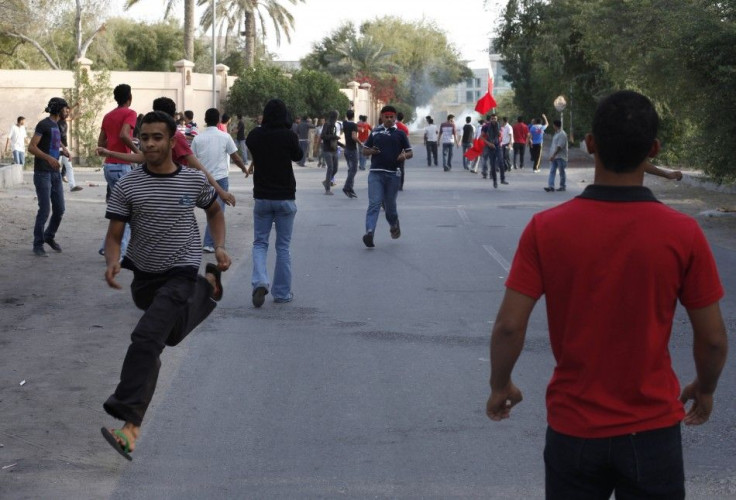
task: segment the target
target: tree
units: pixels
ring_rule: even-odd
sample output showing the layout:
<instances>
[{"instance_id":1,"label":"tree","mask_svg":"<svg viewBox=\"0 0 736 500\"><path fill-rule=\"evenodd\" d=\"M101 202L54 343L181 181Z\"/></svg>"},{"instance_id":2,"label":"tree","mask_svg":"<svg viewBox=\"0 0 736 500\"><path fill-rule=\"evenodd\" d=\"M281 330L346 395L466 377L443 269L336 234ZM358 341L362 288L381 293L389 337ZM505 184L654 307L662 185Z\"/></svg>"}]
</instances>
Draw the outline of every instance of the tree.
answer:
<instances>
[{"instance_id":1,"label":"tree","mask_svg":"<svg viewBox=\"0 0 736 500\"><path fill-rule=\"evenodd\" d=\"M195 32L195 0L184 0L184 50L183 57L189 61L193 61L195 56L194 48ZM164 19L168 19L176 0L166 0L165 3ZM139 0L126 0L124 8L126 10L139 2Z\"/></svg>"},{"instance_id":2,"label":"tree","mask_svg":"<svg viewBox=\"0 0 736 500\"><path fill-rule=\"evenodd\" d=\"M323 72L302 69L294 73L291 80L297 104L295 109L299 116L324 116L331 110L338 110L342 115L350 106L350 101L347 96L340 91L337 82L327 74Z\"/></svg>"}]
</instances>

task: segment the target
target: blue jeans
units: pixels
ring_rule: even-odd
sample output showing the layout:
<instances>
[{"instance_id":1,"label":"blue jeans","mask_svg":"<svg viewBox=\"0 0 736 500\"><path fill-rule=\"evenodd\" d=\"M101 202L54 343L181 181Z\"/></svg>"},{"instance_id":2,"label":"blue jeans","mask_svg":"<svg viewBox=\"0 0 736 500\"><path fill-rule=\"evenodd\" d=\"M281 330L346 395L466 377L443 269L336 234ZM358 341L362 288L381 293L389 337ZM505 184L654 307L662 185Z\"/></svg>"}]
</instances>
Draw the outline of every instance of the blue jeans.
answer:
<instances>
[{"instance_id":1,"label":"blue jeans","mask_svg":"<svg viewBox=\"0 0 736 500\"><path fill-rule=\"evenodd\" d=\"M237 141L237 146L240 152L241 158L243 162L245 162L247 167L248 159L248 153L245 140L241 140Z\"/></svg>"},{"instance_id":2,"label":"blue jeans","mask_svg":"<svg viewBox=\"0 0 736 500\"><path fill-rule=\"evenodd\" d=\"M685 499L684 472L680 428L678 424L671 427L607 438L587 439L568 436L557 432L548 427L544 452L546 499L608 499L615 490L617 500L653 498Z\"/></svg>"},{"instance_id":3,"label":"blue jeans","mask_svg":"<svg viewBox=\"0 0 736 500\"><path fill-rule=\"evenodd\" d=\"M336 174L338 166L338 157L337 152L331 152L323 151L323 156L326 166L326 175L325 180L329 183ZM325 189L329 191L329 186Z\"/></svg>"},{"instance_id":4,"label":"blue jeans","mask_svg":"<svg viewBox=\"0 0 736 500\"><path fill-rule=\"evenodd\" d=\"M451 162L453 153L454 144L450 143L442 143L442 151L443 167L448 170L452 168Z\"/></svg>"},{"instance_id":5,"label":"blue jeans","mask_svg":"<svg viewBox=\"0 0 736 500\"><path fill-rule=\"evenodd\" d=\"M42 248L46 239L54 239L61 222L65 209L62 180L60 171L44 171L42 172L34 172L34 182L38 203L38 210L34 226L33 241L33 249ZM46 224L50 214L51 216L48 226Z\"/></svg>"},{"instance_id":6,"label":"blue jeans","mask_svg":"<svg viewBox=\"0 0 736 500\"><path fill-rule=\"evenodd\" d=\"M23 151L19 151L13 150L12 153L14 161L14 164L17 164L24 165L25 161L25 152Z\"/></svg>"},{"instance_id":7,"label":"blue jeans","mask_svg":"<svg viewBox=\"0 0 736 500\"><path fill-rule=\"evenodd\" d=\"M109 192L111 193L117 181L125 175L130 172L132 168L130 164L112 163L103 163L103 171L105 179L107 183ZM120 254L122 258L125 254L130 238L130 227L128 223L126 223L121 245ZM105 240L104 237L100 250L104 250Z\"/></svg>"},{"instance_id":8,"label":"blue jeans","mask_svg":"<svg viewBox=\"0 0 736 500\"><path fill-rule=\"evenodd\" d=\"M358 155L359 169L361 170L365 170L365 168L367 160L367 156L364 155L363 152L364 147L362 145L358 144Z\"/></svg>"},{"instance_id":9,"label":"blue jeans","mask_svg":"<svg viewBox=\"0 0 736 500\"><path fill-rule=\"evenodd\" d=\"M496 172L497 168L500 172L500 180L505 181L505 169L503 166L503 161L500 152L500 145L496 144L496 148L492 149L488 147L484 147L482 170L482 174L485 178L488 173L488 164L490 161L490 174L495 183L497 179Z\"/></svg>"},{"instance_id":10,"label":"blue jeans","mask_svg":"<svg viewBox=\"0 0 736 500\"><path fill-rule=\"evenodd\" d=\"M436 141L427 141L426 145L427 157L427 167L431 166L432 160L434 161L434 165L437 166L438 164L438 145Z\"/></svg>"},{"instance_id":11,"label":"blue jeans","mask_svg":"<svg viewBox=\"0 0 736 500\"><path fill-rule=\"evenodd\" d=\"M463 156L462 161L463 159L463 165L464 169L469 170L470 168L470 161L469 159L465 157L465 153L472 147L472 143L462 143L462 150Z\"/></svg>"},{"instance_id":12,"label":"blue jeans","mask_svg":"<svg viewBox=\"0 0 736 500\"><path fill-rule=\"evenodd\" d=\"M347 166L347 177L343 189L349 191L353 191L354 187L354 179L357 172L358 164L358 153L357 149L353 150L345 149L344 154Z\"/></svg>"},{"instance_id":13,"label":"blue jeans","mask_svg":"<svg viewBox=\"0 0 736 500\"><path fill-rule=\"evenodd\" d=\"M382 202L384 206L386 219L391 227L397 223L398 219L397 207L396 203L400 181L400 177L397 173L376 171L370 171L368 178L368 189L369 203L366 215L366 232L375 232L375 230Z\"/></svg>"},{"instance_id":14,"label":"blue jeans","mask_svg":"<svg viewBox=\"0 0 736 500\"><path fill-rule=\"evenodd\" d=\"M290 244L295 216L297 212L297 207L294 200L278 200L256 199L254 205L254 238L252 256L253 263L252 282L253 289L260 287L269 288L270 284L267 269L267 255L271 228L275 223L276 233L276 260L274 273L273 286L269 289L276 302L288 302L292 299L291 286L292 276L291 267Z\"/></svg>"},{"instance_id":15,"label":"blue jeans","mask_svg":"<svg viewBox=\"0 0 736 500\"><path fill-rule=\"evenodd\" d=\"M554 188L555 176L558 169L560 174L560 187L565 189L566 185L566 175L565 170L567 163L565 159L555 158L551 163L548 181L548 186Z\"/></svg>"},{"instance_id":16,"label":"blue jeans","mask_svg":"<svg viewBox=\"0 0 736 500\"><path fill-rule=\"evenodd\" d=\"M214 247L215 243L212 237L210 231L209 226L207 223L204 233L203 246ZM216 181L223 189L223 190L228 191L229 187L229 177L225 177ZM223 214L225 210L225 203L218 195L217 202L220 206Z\"/></svg>"},{"instance_id":17,"label":"blue jeans","mask_svg":"<svg viewBox=\"0 0 736 500\"><path fill-rule=\"evenodd\" d=\"M298 165L303 166L305 166L305 164L308 158L309 142L308 140L304 140L300 139L299 141L299 145L302 152L302 158L298 163Z\"/></svg>"}]
</instances>

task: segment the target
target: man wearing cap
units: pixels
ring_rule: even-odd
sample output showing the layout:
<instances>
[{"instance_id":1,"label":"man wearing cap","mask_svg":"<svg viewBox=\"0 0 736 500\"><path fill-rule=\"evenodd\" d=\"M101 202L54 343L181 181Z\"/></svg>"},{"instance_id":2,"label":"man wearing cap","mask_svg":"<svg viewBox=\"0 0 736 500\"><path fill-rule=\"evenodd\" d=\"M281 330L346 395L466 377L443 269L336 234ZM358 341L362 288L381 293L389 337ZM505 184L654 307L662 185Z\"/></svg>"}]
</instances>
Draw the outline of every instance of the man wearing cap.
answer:
<instances>
[{"instance_id":1,"label":"man wearing cap","mask_svg":"<svg viewBox=\"0 0 736 500\"><path fill-rule=\"evenodd\" d=\"M59 158L62 149L61 136L58 125L59 118L69 106L63 98L54 97L49 102L45 110L50 115L37 124L28 149L30 153L34 155L34 183L39 207L35 222L33 237L33 253L40 257L49 257L44 249L44 243L48 244L54 251L60 253L63 249L55 242L55 235L60 225L65 208ZM45 225L51 214L48 226Z\"/></svg>"},{"instance_id":2,"label":"man wearing cap","mask_svg":"<svg viewBox=\"0 0 736 500\"><path fill-rule=\"evenodd\" d=\"M401 234L396 204L397 196L400 184L400 172L398 168L400 163L411 158L413 154L407 135L396 128L396 109L392 106L384 106L381 110L381 124L374 129L364 145L363 154L371 157L371 162L368 180L368 189L369 203L366 215L366 232L363 238L364 245L370 248L374 247L374 234L382 203L385 209L386 218L390 226L390 234L393 239L399 238Z\"/></svg>"}]
</instances>

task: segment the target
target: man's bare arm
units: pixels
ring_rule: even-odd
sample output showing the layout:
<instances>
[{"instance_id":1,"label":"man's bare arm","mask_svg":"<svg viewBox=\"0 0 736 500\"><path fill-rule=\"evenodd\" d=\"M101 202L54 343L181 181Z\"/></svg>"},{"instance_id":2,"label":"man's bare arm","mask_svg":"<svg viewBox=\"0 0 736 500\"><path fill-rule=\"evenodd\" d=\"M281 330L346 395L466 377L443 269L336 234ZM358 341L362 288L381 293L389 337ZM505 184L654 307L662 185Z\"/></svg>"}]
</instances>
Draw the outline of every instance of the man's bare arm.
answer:
<instances>
[{"instance_id":1,"label":"man's bare arm","mask_svg":"<svg viewBox=\"0 0 736 500\"><path fill-rule=\"evenodd\" d=\"M119 136L120 140L134 153L140 153L140 151L132 140L131 137L131 129L130 125L126 123L122 127Z\"/></svg>"},{"instance_id":2,"label":"man's bare arm","mask_svg":"<svg viewBox=\"0 0 736 500\"><path fill-rule=\"evenodd\" d=\"M42 151L40 149L38 146L41 136L34 134L28 147L28 151L32 154L47 161L52 168L56 170L60 170L60 165L57 159Z\"/></svg>"},{"instance_id":3,"label":"man's bare arm","mask_svg":"<svg viewBox=\"0 0 736 500\"><path fill-rule=\"evenodd\" d=\"M122 288L115 278L121 269L120 262L121 244L125 228L125 222L117 220L110 220L105 240L105 253L106 267L105 278L108 284L111 288L120 289Z\"/></svg>"},{"instance_id":4,"label":"man's bare arm","mask_svg":"<svg viewBox=\"0 0 736 500\"><path fill-rule=\"evenodd\" d=\"M194 154L189 154L186 158L189 167L194 168L204 173L208 181L214 188L221 199L228 205L235 206L236 200L234 196L223 189L212 176L206 168L202 165Z\"/></svg>"}]
</instances>

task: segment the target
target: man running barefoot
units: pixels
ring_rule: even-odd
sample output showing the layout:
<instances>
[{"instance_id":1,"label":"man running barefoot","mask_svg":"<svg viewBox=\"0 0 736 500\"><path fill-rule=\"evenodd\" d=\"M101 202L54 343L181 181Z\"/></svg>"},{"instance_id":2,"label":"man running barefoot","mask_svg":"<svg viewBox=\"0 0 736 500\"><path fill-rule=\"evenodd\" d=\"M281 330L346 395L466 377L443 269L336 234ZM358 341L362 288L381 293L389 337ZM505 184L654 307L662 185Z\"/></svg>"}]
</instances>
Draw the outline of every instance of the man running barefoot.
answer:
<instances>
[{"instance_id":1,"label":"man running barefoot","mask_svg":"<svg viewBox=\"0 0 736 500\"><path fill-rule=\"evenodd\" d=\"M224 247L225 237L224 217L215 192L203 173L174 163L171 153L175 143L176 126L172 116L155 110L144 117L141 124L140 140L145 163L119 180L111 192L106 215L110 221L105 243L106 272L104 277L111 288L121 289L115 278L123 267L135 274L131 286L133 302L145 312L132 332L131 342L124 360L119 385L103 406L107 413L125 423L121 429L102 428L102 434L114 449L131 461L130 454L135 448L143 418L154 393L160 366L160 355L165 346L177 345L212 312L223 293L220 274L229 268L231 261ZM214 242L217 265L209 263L204 276L197 275L202 258L199 230L194 213L195 206L204 209ZM120 259L120 247L126 221L131 225L131 239L122 263Z\"/></svg>"}]
</instances>

